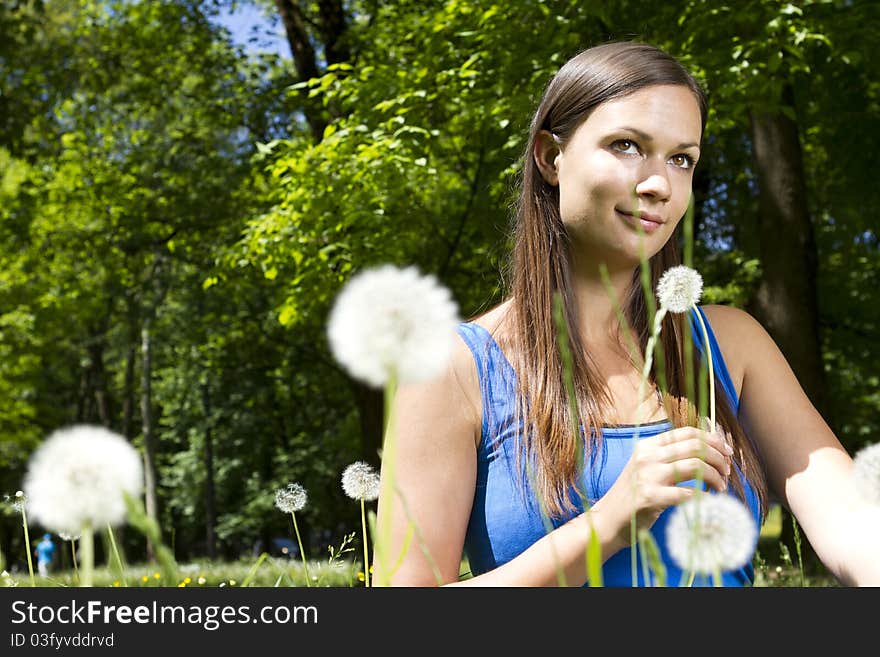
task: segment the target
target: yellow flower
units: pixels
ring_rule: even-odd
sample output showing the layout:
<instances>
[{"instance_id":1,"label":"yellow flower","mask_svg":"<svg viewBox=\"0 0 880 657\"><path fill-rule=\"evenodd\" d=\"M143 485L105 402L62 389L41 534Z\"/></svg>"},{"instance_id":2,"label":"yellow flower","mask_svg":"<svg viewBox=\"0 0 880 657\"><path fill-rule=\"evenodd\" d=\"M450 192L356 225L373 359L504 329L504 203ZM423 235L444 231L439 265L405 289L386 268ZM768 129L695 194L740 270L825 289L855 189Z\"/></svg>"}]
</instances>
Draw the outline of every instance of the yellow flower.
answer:
<instances>
[{"instance_id":1,"label":"yellow flower","mask_svg":"<svg viewBox=\"0 0 880 657\"><path fill-rule=\"evenodd\" d=\"M148 583L149 579L147 575L142 576L142 581L146 583L147 581Z\"/></svg>"},{"instance_id":2,"label":"yellow flower","mask_svg":"<svg viewBox=\"0 0 880 657\"><path fill-rule=\"evenodd\" d=\"M186 583L187 582L183 581L179 583L178 586L180 588L186 587Z\"/></svg>"},{"instance_id":3,"label":"yellow flower","mask_svg":"<svg viewBox=\"0 0 880 657\"><path fill-rule=\"evenodd\" d=\"M236 581L234 579L230 579L229 582L230 586L234 586L236 583Z\"/></svg>"},{"instance_id":4,"label":"yellow flower","mask_svg":"<svg viewBox=\"0 0 880 657\"><path fill-rule=\"evenodd\" d=\"M161 576L159 572L155 572L153 575L153 578L157 580L158 580L162 577Z\"/></svg>"},{"instance_id":5,"label":"yellow flower","mask_svg":"<svg viewBox=\"0 0 880 657\"><path fill-rule=\"evenodd\" d=\"M118 587L120 586L120 582L117 580L113 582L113 587Z\"/></svg>"},{"instance_id":6,"label":"yellow flower","mask_svg":"<svg viewBox=\"0 0 880 657\"><path fill-rule=\"evenodd\" d=\"M358 579L359 581L363 581L365 580L365 576L364 572L358 572Z\"/></svg>"},{"instance_id":7,"label":"yellow flower","mask_svg":"<svg viewBox=\"0 0 880 657\"><path fill-rule=\"evenodd\" d=\"M187 576L184 580L184 583L188 584L192 581L190 577Z\"/></svg>"}]
</instances>

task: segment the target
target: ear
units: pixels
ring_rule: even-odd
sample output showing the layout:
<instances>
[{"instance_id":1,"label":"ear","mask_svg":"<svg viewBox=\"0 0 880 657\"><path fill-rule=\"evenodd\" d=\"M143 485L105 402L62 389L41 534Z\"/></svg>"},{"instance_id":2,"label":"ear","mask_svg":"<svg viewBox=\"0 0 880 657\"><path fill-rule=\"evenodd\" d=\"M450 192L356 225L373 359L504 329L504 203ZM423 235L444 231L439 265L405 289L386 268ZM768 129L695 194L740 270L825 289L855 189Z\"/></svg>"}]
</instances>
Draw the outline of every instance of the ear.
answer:
<instances>
[{"instance_id":1,"label":"ear","mask_svg":"<svg viewBox=\"0 0 880 657\"><path fill-rule=\"evenodd\" d=\"M541 130L536 136L533 148L533 156L536 164L542 176L547 183L554 186L558 185L558 177L556 163L557 158L561 155L561 151L552 134L546 130Z\"/></svg>"}]
</instances>

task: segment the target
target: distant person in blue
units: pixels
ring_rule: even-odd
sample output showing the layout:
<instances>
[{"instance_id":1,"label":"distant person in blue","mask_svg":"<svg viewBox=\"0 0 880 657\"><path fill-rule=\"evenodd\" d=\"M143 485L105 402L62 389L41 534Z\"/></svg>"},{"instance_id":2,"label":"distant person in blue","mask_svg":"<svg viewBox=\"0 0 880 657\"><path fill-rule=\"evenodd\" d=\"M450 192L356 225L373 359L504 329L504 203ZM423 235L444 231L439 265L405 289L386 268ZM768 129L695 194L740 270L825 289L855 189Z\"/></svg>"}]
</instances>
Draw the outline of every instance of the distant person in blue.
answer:
<instances>
[{"instance_id":1,"label":"distant person in blue","mask_svg":"<svg viewBox=\"0 0 880 657\"><path fill-rule=\"evenodd\" d=\"M501 304L459 326L459 342L445 374L432 381L399 386L396 397L394 497L379 499L377 526L390 522L390 573L374 562L374 582L396 585L581 586L589 583L585 557L591 540L599 540L604 586L647 586L641 566L633 579L630 526L651 531L671 586L679 586L683 572L669 553L665 528L677 506L696 495L695 479L702 481L709 495L733 495L760 528L771 495L791 510L823 563L844 585L880 585L880 510L859 499L850 483L853 461L803 391L781 352L763 327L747 313L732 306L708 305L665 316L659 338L663 350L665 386L662 391L656 358L644 397L638 397L649 329L639 263L642 247L649 262L651 291L667 269L682 264L679 247L707 117L707 98L697 81L676 59L649 44L611 41L585 50L566 62L549 83L532 119L522 163L507 295ZM695 411L708 393L699 390L689 399L684 355L688 325L692 328L695 371L710 351L714 362L717 431L707 432ZM553 310L554 294L561 293L572 355L579 427L571 421ZM751 563L720 575L724 586L749 586L753 578ZM473 577L460 579L461 556L466 555ZM603 268L626 322L619 321L615 300L606 288ZM707 324L708 339L703 341L700 320Z\"/></svg>"},{"instance_id":2,"label":"distant person in blue","mask_svg":"<svg viewBox=\"0 0 880 657\"><path fill-rule=\"evenodd\" d=\"M49 533L45 533L42 538L37 544L35 549L39 574L43 577L48 577L54 559L55 545Z\"/></svg>"}]
</instances>

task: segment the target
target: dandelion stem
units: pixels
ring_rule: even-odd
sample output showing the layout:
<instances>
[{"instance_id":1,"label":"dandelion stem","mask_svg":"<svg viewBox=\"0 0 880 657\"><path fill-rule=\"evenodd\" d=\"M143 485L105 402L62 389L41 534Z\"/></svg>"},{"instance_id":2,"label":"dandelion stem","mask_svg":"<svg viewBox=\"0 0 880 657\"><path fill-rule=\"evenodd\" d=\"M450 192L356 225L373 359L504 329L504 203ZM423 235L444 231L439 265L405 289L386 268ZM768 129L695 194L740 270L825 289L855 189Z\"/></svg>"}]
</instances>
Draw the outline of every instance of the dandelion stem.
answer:
<instances>
[{"instance_id":1,"label":"dandelion stem","mask_svg":"<svg viewBox=\"0 0 880 657\"><path fill-rule=\"evenodd\" d=\"M305 575L307 586L311 586L311 578L309 573L304 549L295 515L295 512L291 511L291 515L293 520L294 528L298 544Z\"/></svg>"},{"instance_id":2,"label":"dandelion stem","mask_svg":"<svg viewBox=\"0 0 880 657\"><path fill-rule=\"evenodd\" d=\"M683 578L684 580L686 575L686 581L684 586L688 587L692 586L695 579L695 571L689 569L687 572L683 573Z\"/></svg>"},{"instance_id":3,"label":"dandelion stem","mask_svg":"<svg viewBox=\"0 0 880 657\"><path fill-rule=\"evenodd\" d=\"M111 546L113 554L115 557L119 570L120 577L124 587L128 586L124 573L124 566L114 537L114 533L111 526L108 524L107 528L108 532L108 536Z\"/></svg>"},{"instance_id":4,"label":"dandelion stem","mask_svg":"<svg viewBox=\"0 0 880 657\"><path fill-rule=\"evenodd\" d=\"M710 431L714 433L716 424L715 421L715 383L713 361L707 328L701 314L697 309L696 314L702 330L704 350L708 364L709 374L709 391L710 413Z\"/></svg>"},{"instance_id":5,"label":"dandelion stem","mask_svg":"<svg viewBox=\"0 0 880 657\"><path fill-rule=\"evenodd\" d=\"M363 539L364 567L365 587L370 588L369 570L368 545L368 541L366 521L365 502L364 498L361 498L360 502L362 523Z\"/></svg>"},{"instance_id":6,"label":"dandelion stem","mask_svg":"<svg viewBox=\"0 0 880 657\"><path fill-rule=\"evenodd\" d=\"M79 582L79 573L76 553L77 553L76 547L75 538L71 537L70 541L71 545L71 554L74 570L75 575L78 582Z\"/></svg>"},{"instance_id":7,"label":"dandelion stem","mask_svg":"<svg viewBox=\"0 0 880 657\"><path fill-rule=\"evenodd\" d=\"M396 490L395 469L395 440L394 398L397 386L397 375L393 371L386 382L384 394L384 411L385 433L383 443L381 461L382 470L380 496L388 507L392 509ZM381 577L379 581L379 586L386 586L390 584L389 558L391 546L391 519L389 514L383 514L381 525L377 524L376 531L377 535L374 541L374 552L378 558ZM365 570L369 566L365 563Z\"/></svg>"},{"instance_id":8,"label":"dandelion stem","mask_svg":"<svg viewBox=\"0 0 880 657\"><path fill-rule=\"evenodd\" d=\"M22 522L24 534L30 580L32 587L36 587L31 552L27 519L24 499L21 502L21 508Z\"/></svg>"},{"instance_id":9,"label":"dandelion stem","mask_svg":"<svg viewBox=\"0 0 880 657\"><path fill-rule=\"evenodd\" d=\"M81 530L80 541L80 548L82 564L83 566L82 571L81 586L86 587L93 587L94 555L94 539L92 527L88 524Z\"/></svg>"}]
</instances>

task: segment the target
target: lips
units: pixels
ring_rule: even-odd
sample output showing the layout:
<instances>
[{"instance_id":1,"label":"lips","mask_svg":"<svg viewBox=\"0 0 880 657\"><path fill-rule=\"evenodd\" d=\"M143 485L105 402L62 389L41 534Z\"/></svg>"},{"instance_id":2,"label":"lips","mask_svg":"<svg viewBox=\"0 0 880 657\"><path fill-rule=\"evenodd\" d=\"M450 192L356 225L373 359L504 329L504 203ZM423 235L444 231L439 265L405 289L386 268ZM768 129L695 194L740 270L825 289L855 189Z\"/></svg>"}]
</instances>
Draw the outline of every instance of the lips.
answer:
<instances>
[{"instance_id":1,"label":"lips","mask_svg":"<svg viewBox=\"0 0 880 657\"><path fill-rule=\"evenodd\" d=\"M665 223L659 216L648 212L640 211L637 216L642 220L649 221L653 223L660 224ZM617 209L619 213L634 217L636 213Z\"/></svg>"}]
</instances>

